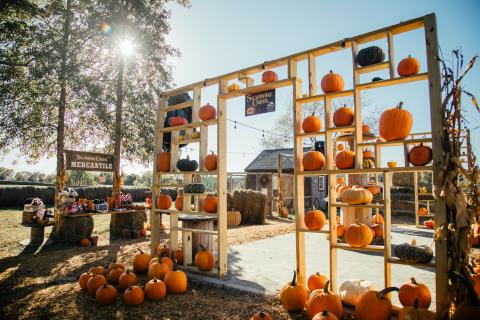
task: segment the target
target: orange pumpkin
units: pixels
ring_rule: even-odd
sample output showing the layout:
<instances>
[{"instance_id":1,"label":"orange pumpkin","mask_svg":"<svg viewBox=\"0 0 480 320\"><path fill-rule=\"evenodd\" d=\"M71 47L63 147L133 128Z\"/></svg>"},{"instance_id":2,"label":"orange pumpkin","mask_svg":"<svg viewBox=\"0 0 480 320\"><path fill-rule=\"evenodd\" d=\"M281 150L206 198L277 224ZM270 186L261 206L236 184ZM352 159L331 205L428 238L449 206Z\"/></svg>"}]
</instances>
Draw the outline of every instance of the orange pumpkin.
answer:
<instances>
[{"instance_id":1,"label":"orange pumpkin","mask_svg":"<svg viewBox=\"0 0 480 320\"><path fill-rule=\"evenodd\" d=\"M418 60L410 55L406 58L402 59L399 63L397 67L397 71L400 76L408 76L416 74L420 71L420 64Z\"/></svg>"},{"instance_id":2,"label":"orange pumpkin","mask_svg":"<svg viewBox=\"0 0 480 320\"><path fill-rule=\"evenodd\" d=\"M155 278L146 283L145 288L145 294L149 300L158 301L164 298L166 294L166 287L163 281L159 280Z\"/></svg>"},{"instance_id":3,"label":"orange pumpkin","mask_svg":"<svg viewBox=\"0 0 480 320\"><path fill-rule=\"evenodd\" d=\"M302 128L305 133L309 133L318 132L321 130L322 125L321 120L317 117L316 117L314 112L313 111L312 115L305 118L302 123Z\"/></svg>"},{"instance_id":4,"label":"orange pumpkin","mask_svg":"<svg viewBox=\"0 0 480 320\"><path fill-rule=\"evenodd\" d=\"M85 247L89 247L91 243L89 239L87 238L82 238L80 242L81 246Z\"/></svg>"},{"instance_id":5,"label":"orange pumpkin","mask_svg":"<svg viewBox=\"0 0 480 320\"><path fill-rule=\"evenodd\" d=\"M367 204L371 203L373 199L373 195L370 191L358 186L353 186L353 187L342 192L341 197L343 202L353 205L358 204Z\"/></svg>"},{"instance_id":6,"label":"orange pumpkin","mask_svg":"<svg viewBox=\"0 0 480 320\"><path fill-rule=\"evenodd\" d=\"M355 152L347 150L338 153L335 158L335 163L337 168L340 169L349 169L354 168L355 164Z\"/></svg>"},{"instance_id":7,"label":"orange pumpkin","mask_svg":"<svg viewBox=\"0 0 480 320\"><path fill-rule=\"evenodd\" d=\"M283 286L279 294L280 301L283 307L289 312L296 312L303 311L305 306L306 300L307 302L308 293L305 287L301 284L296 283L296 273L295 270L292 281Z\"/></svg>"},{"instance_id":8,"label":"orange pumpkin","mask_svg":"<svg viewBox=\"0 0 480 320\"><path fill-rule=\"evenodd\" d=\"M124 273L124 269L116 268L118 269L114 269L109 272L107 278L108 283L116 285L118 283L120 276Z\"/></svg>"},{"instance_id":9,"label":"orange pumpkin","mask_svg":"<svg viewBox=\"0 0 480 320\"><path fill-rule=\"evenodd\" d=\"M182 271L176 269L176 263L174 263L174 268L172 271L168 271L166 275L165 274L164 282L166 286L167 290L167 292L172 293L178 294L183 293L187 291L187 278L186 274Z\"/></svg>"},{"instance_id":10,"label":"orange pumpkin","mask_svg":"<svg viewBox=\"0 0 480 320\"><path fill-rule=\"evenodd\" d=\"M332 292L328 290L329 282L328 280L324 288L315 290L311 293L307 301L306 306L306 313L309 319L312 319L316 314L320 313L325 310L327 310L332 313L337 317L341 317L343 313L343 308L341 300L339 296Z\"/></svg>"},{"instance_id":11,"label":"orange pumpkin","mask_svg":"<svg viewBox=\"0 0 480 320\"><path fill-rule=\"evenodd\" d=\"M164 172L169 172L170 170L170 153L165 151L161 151L158 155L156 165L157 163L157 171Z\"/></svg>"},{"instance_id":12,"label":"orange pumpkin","mask_svg":"<svg viewBox=\"0 0 480 320\"><path fill-rule=\"evenodd\" d=\"M362 133L370 133L370 126L366 124L362 124Z\"/></svg>"},{"instance_id":13,"label":"orange pumpkin","mask_svg":"<svg viewBox=\"0 0 480 320\"><path fill-rule=\"evenodd\" d=\"M136 276L135 273L134 273L127 269L119 278L118 282L120 289L124 290L130 286L136 285L138 281Z\"/></svg>"},{"instance_id":14,"label":"orange pumpkin","mask_svg":"<svg viewBox=\"0 0 480 320\"><path fill-rule=\"evenodd\" d=\"M179 195L179 197L178 195L175 201L175 207L178 211L182 211L183 209L183 196Z\"/></svg>"},{"instance_id":15,"label":"orange pumpkin","mask_svg":"<svg viewBox=\"0 0 480 320\"><path fill-rule=\"evenodd\" d=\"M321 152L317 151L309 151L303 155L302 162L304 170L307 171L321 170L324 168L325 162L325 158L323 154Z\"/></svg>"},{"instance_id":16,"label":"orange pumpkin","mask_svg":"<svg viewBox=\"0 0 480 320\"><path fill-rule=\"evenodd\" d=\"M422 207L418 209L418 215L421 216L426 216L428 213L427 209L423 207Z\"/></svg>"},{"instance_id":17,"label":"orange pumpkin","mask_svg":"<svg viewBox=\"0 0 480 320\"><path fill-rule=\"evenodd\" d=\"M411 164L415 166L424 166L428 164L432 159L432 150L430 147L426 146L422 143L418 146L416 146L411 149L408 154L408 159Z\"/></svg>"},{"instance_id":18,"label":"orange pumpkin","mask_svg":"<svg viewBox=\"0 0 480 320\"><path fill-rule=\"evenodd\" d=\"M106 273L105 268L101 266L94 266L89 269L89 272L93 273L95 275L105 275Z\"/></svg>"},{"instance_id":19,"label":"orange pumpkin","mask_svg":"<svg viewBox=\"0 0 480 320\"><path fill-rule=\"evenodd\" d=\"M415 278L412 277L410 282L405 282L400 288L398 296L400 303L404 306L410 306L408 307L414 306L415 300L418 300L418 307L428 309L431 303L431 294L428 288L425 284L416 282Z\"/></svg>"},{"instance_id":20,"label":"orange pumpkin","mask_svg":"<svg viewBox=\"0 0 480 320\"><path fill-rule=\"evenodd\" d=\"M170 270L169 266L165 263L159 262L153 262L149 267L147 276L148 280L155 278L162 280L164 280L164 278L166 274Z\"/></svg>"},{"instance_id":21,"label":"orange pumpkin","mask_svg":"<svg viewBox=\"0 0 480 320\"><path fill-rule=\"evenodd\" d=\"M381 238L383 238L383 233L384 235L383 229L383 225L381 224L374 224L372 225L372 229L374 232L374 237Z\"/></svg>"},{"instance_id":22,"label":"orange pumpkin","mask_svg":"<svg viewBox=\"0 0 480 320\"><path fill-rule=\"evenodd\" d=\"M364 247L368 245L372 242L373 238L373 234L371 230L367 225L360 223L356 222L348 226L345 231L344 239L350 246L355 247Z\"/></svg>"},{"instance_id":23,"label":"orange pumpkin","mask_svg":"<svg viewBox=\"0 0 480 320\"><path fill-rule=\"evenodd\" d=\"M159 195L157 198L157 208L160 209L170 209L170 208L172 204L172 197L171 199L170 195Z\"/></svg>"},{"instance_id":24,"label":"orange pumpkin","mask_svg":"<svg viewBox=\"0 0 480 320\"><path fill-rule=\"evenodd\" d=\"M395 108L388 109L382 113L379 122L379 131L380 135L383 139L387 141L402 140L406 138L410 133L413 123L413 117L411 113L406 110L402 109L403 103L404 102L400 102Z\"/></svg>"},{"instance_id":25,"label":"orange pumpkin","mask_svg":"<svg viewBox=\"0 0 480 320\"><path fill-rule=\"evenodd\" d=\"M108 270L107 268L108 272L109 272L115 269L122 269L124 270L125 268L123 264L117 262L116 258L115 260L108 265Z\"/></svg>"},{"instance_id":26,"label":"orange pumpkin","mask_svg":"<svg viewBox=\"0 0 480 320\"><path fill-rule=\"evenodd\" d=\"M430 220L424 221L424 226L428 228L433 229L435 228L435 221L432 219L428 219Z\"/></svg>"},{"instance_id":27,"label":"orange pumpkin","mask_svg":"<svg viewBox=\"0 0 480 320\"><path fill-rule=\"evenodd\" d=\"M372 159L374 158L374 154L371 150L367 149L364 149L363 152L363 158L366 159Z\"/></svg>"},{"instance_id":28,"label":"orange pumpkin","mask_svg":"<svg viewBox=\"0 0 480 320\"><path fill-rule=\"evenodd\" d=\"M337 180L337 184L344 184L345 183L345 179L342 177L338 177Z\"/></svg>"},{"instance_id":29,"label":"orange pumpkin","mask_svg":"<svg viewBox=\"0 0 480 320\"><path fill-rule=\"evenodd\" d=\"M262 311L254 314L250 319L251 320L273 320L273 319L270 314Z\"/></svg>"},{"instance_id":30,"label":"orange pumpkin","mask_svg":"<svg viewBox=\"0 0 480 320\"><path fill-rule=\"evenodd\" d=\"M150 256L149 254L144 252L139 248L136 249L140 252L134 256L133 261L133 268L135 272L143 273L148 271L149 264L150 260Z\"/></svg>"},{"instance_id":31,"label":"orange pumpkin","mask_svg":"<svg viewBox=\"0 0 480 320\"><path fill-rule=\"evenodd\" d=\"M212 252L213 251L208 250L201 244L199 244L200 250L196 252L195 259L195 265L201 270L206 271L210 271L214 268L215 262L215 258Z\"/></svg>"},{"instance_id":32,"label":"orange pumpkin","mask_svg":"<svg viewBox=\"0 0 480 320\"><path fill-rule=\"evenodd\" d=\"M205 170L209 171L216 170L217 168L217 156L213 153L215 152L211 151L211 154L206 155L204 159L204 164Z\"/></svg>"},{"instance_id":33,"label":"orange pumpkin","mask_svg":"<svg viewBox=\"0 0 480 320\"><path fill-rule=\"evenodd\" d=\"M176 260L178 264L183 264L183 251L181 249L177 249L174 253L174 260Z\"/></svg>"},{"instance_id":34,"label":"orange pumpkin","mask_svg":"<svg viewBox=\"0 0 480 320\"><path fill-rule=\"evenodd\" d=\"M338 320L339 318L332 313L331 313L326 309L321 312L317 313L312 319L313 320Z\"/></svg>"},{"instance_id":35,"label":"orange pumpkin","mask_svg":"<svg viewBox=\"0 0 480 320\"><path fill-rule=\"evenodd\" d=\"M339 151L343 151L345 147L343 144L338 144L337 147L338 152Z\"/></svg>"},{"instance_id":36,"label":"orange pumpkin","mask_svg":"<svg viewBox=\"0 0 480 320\"><path fill-rule=\"evenodd\" d=\"M341 224L337 226L337 237L343 237L345 232L345 228L343 224Z\"/></svg>"},{"instance_id":37,"label":"orange pumpkin","mask_svg":"<svg viewBox=\"0 0 480 320\"><path fill-rule=\"evenodd\" d=\"M81 289L86 290L87 288L87 284L88 280L94 276L94 274L90 272L85 272L81 274L79 278L79 284L81 288Z\"/></svg>"},{"instance_id":38,"label":"orange pumpkin","mask_svg":"<svg viewBox=\"0 0 480 320\"><path fill-rule=\"evenodd\" d=\"M309 211L305 214L304 219L304 221L307 228L307 229L312 230L321 230L324 226L326 221L326 217L324 213L320 210L315 210L315 208L312 208L314 209Z\"/></svg>"},{"instance_id":39,"label":"orange pumpkin","mask_svg":"<svg viewBox=\"0 0 480 320\"><path fill-rule=\"evenodd\" d=\"M199 110L199 118L203 121L207 121L216 118L216 114L217 114L215 107L214 108L211 104L207 103L206 105L202 106Z\"/></svg>"},{"instance_id":40,"label":"orange pumpkin","mask_svg":"<svg viewBox=\"0 0 480 320\"><path fill-rule=\"evenodd\" d=\"M387 320L391 319L392 308L392 304L387 295L390 291L398 291L398 288L392 287L383 290L379 292L377 291L369 291L364 294L358 303L356 307L354 312L354 316L356 320Z\"/></svg>"},{"instance_id":41,"label":"orange pumpkin","mask_svg":"<svg viewBox=\"0 0 480 320\"><path fill-rule=\"evenodd\" d=\"M106 278L102 275L94 275L94 276L90 278L87 282L87 291L89 295L94 296L95 296L97 289L101 287L103 285L107 283L107 282Z\"/></svg>"},{"instance_id":42,"label":"orange pumpkin","mask_svg":"<svg viewBox=\"0 0 480 320\"><path fill-rule=\"evenodd\" d=\"M264 83L268 83L276 81L278 81L278 76L274 71L268 70L262 74L262 82Z\"/></svg>"},{"instance_id":43,"label":"orange pumpkin","mask_svg":"<svg viewBox=\"0 0 480 320\"><path fill-rule=\"evenodd\" d=\"M372 224L384 224L384 220L382 215L379 213L375 214L374 214L372 218Z\"/></svg>"},{"instance_id":44,"label":"orange pumpkin","mask_svg":"<svg viewBox=\"0 0 480 320\"><path fill-rule=\"evenodd\" d=\"M471 277L472 280L474 285L473 286L476 293L479 298L480 296L480 275L476 274L473 274Z\"/></svg>"},{"instance_id":45,"label":"orange pumpkin","mask_svg":"<svg viewBox=\"0 0 480 320\"><path fill-rule=\"evenodd\" d=\"M328 281L328 279L325 275L321 275L319 272L315 272L317 273L310 275L307 281L307 286L310 291L313 291L317 289L323 289Z\"/></svg>"},{"instance_id":46,"label":"orange pumpkin","mask_svg":"<svg viewBox=\"0 0 480 320\"><path fill-rule=\"evenodd\" d=\"M170 252L169 248L165 245L162 246L164 247L161 247L159 246L156 251L157 251L157 255L160 257L164 255L166 253L168 256L170 253Z\"/></svg>"},{"instance_id":47,"label":"orange pumpkin","mask_svg":"<svg viewBox=\"0 0 480 320\"><path fill-rule=\"evenodd\" d=\"M227 91L230 92L231 92L235 91L240 90L240 86L236 83L234 83L230 84L227 88Z\"/></svg>"},{"instance_id":48,"label":"orange pumpkin","mask_svg":"<svg viewBox=\"0 0 480 320\"><path fill-rule=\"evenodd\" d=\"M334 124L336 127L349 126L353 124L354 122L354 113L352 109L345 106L344 104L344 106L336 110L333 115L333 120Z\"/></svg>"},{"instance_id":49,"label":"orange pumpkin","mask_svg":"<svg viewBox=\"0 0 480 320\"><path fill-rule=\"evenodd\" d=\"M217 197L210 194L204 199L203 204L203 208L205 212L210 213L216 213L217 211L217 207L218 199Z\"/></svg>"},{"instance_id":50,"label":"orange pumpkin","mask_svg":"<svg viewBox=\"0 0 480 320\"><path fill-rule=\"evenodd\" d=\"M126 304L130 306L136 306L141 304L144 300L144 293L141 287L137 286L129 286L125 291L123 295L123 299L125 303Z\"/></svg>"},{"instance_id":51,"label":"orange pumpkin","mask_svg":"<svg viewBox=\"0 0 480 320\"><path fill-rule=\"evenodd\" d=\"M116 288L111 285L105 284L98 288L95 295L97 302L101 305L109 305L115 303L115 301L117 297L117 292Z\"/></svg>"},{"instance_id":52,"label":"orange pumpkin","mask_svg":"<svg viewBox=\"0 0 480 320\"><path fill-rule=\"evenodd\" d=\"M173 260L168 257L168 254L163 254L165 255L161 257L160 262L167 264L167 265L169 268L169 270L173 270Z\"/></svg>"},{"instance_id":53,"label":"orange pumpkin","mask_svg":"<svg viewBox=\"0 0 480 320\"><path fill-rule=\"evenodd\" d=\"M344 81L341 75L334 73L331 69L330 72L323 77L321 81L321 87L324 93L328 93L340 91L343 91L344 87Z\"/></svg>"},{"instance_id":54,"label":"orange pumpkin","mask_svg":"<svg viewBox=\"0 0 480 320\"><path fill-rule=\"evenodd\" d=\"M381 189L378 185L372 184L370 184L366 186L365 189L369 190L372 194L373 195L377 195L381 194Z\"/></svg>"}]
</instances>

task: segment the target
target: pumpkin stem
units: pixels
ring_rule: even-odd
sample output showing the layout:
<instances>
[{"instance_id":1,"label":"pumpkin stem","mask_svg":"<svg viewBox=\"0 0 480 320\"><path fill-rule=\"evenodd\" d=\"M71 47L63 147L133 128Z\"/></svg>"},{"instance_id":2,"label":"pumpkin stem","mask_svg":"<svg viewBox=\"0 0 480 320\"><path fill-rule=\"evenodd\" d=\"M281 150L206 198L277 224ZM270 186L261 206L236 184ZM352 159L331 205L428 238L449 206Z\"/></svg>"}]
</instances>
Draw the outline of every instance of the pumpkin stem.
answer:
<instances>
[{"instance_id":1,"label":"pumpkin stem","mask_svg":"<svg viewBox=\"0 0 480 320\"><path fill-rule=\"evenodd\" d=\"M453 271L448 274L459 280L466 286L471 302L472 306L478 306L480 305L479 300L473 287L472 283L463 275L456 271Z\"/></svg>"},{"instance_id":2,"label":"pumpkin stem","mask_svg":"<svg viewBox=\"0 0 480 320\"><path fill-rule=\"evenodd\" d=\"M387 288L386 288L377 293L377 295L379 299L383 299L386 298L386 295L391 292L394 291L399 291L399 288L395 287L389 287Z\"/></svg>"},{"instance_id":3,"label":"pumpkin stem","mask_svg":"<svg viewBox=\"0 0 480 320\"><path fill-rule=\"evenodd\" d=\"M333 73L332 69L331 71L330 69L329 73Z\"/></svg>"},{"instance_id":4,"label":"pumpkin stem","mask_svg":"<svg viewBox=\"0 0 480 320\"><path fill-rule=\"evenodd\" d=\"M177 271L177 259L174 259L173 262L173 271Z\"/></svg>"},{"instance_id":5,"label":"pumpkin stem","mask_svg":"<svg viewBox=\"0 0 480 320\"><path fill-rule=\"evenodd\" d=\"M416 243L416 239L412 239L411 242L411 244L412 246L416 246L417 242Z\"/></svg>"},{"instance_id":6,"label":"pumpkin stem","mask_svg":"<svg viewBox=\"0 0 480 320\"><path fill-rule=\"evenodd\" d=\"M162 252L162 255L161 253L160 258L164 257L168 257L169 254L166 252Z\"/></svg>"},{"instance_id":7,"label":"pumpkin stem","mask_svg":"<svg viewBox=\"0 0 480 320\"><path fill-rule=\"evenodd\" d=\"M266 314L262 311L260 312L259 313L260 318L265 318Z\"/></svg>"},{"instance_id":8,"label":"pumpkin stem","mask_svg":"<svg viewBox=\"0 0 480 320\"><path fill-rule=\"evenodd\" d=\"M324 309L322 313L322 316L326 316L325 317L329 315L329 313L327 309Z\"/></svg>"},{"instance_id":9,"label":"pumpkin stem","mask_svg":"<svg viewBox=\"0 0 480 320\"><path fill-rule=\"evenodd\" d=\"M327 281L324 287L324 293L328 294L329 292L328 287L329 289L330 280L327 280Z\"/></svg>"},{"instance_id":10,"label":"pumpkin stem","mask_svg":"<svg viewBox=\"0 0 480 320\"><path fill-rule=\"evenodd\" d=\"M291 282L291 286L295 286L297 285L296 281L296 277L297 275L295 269L293 273L293 278Z\"/></svg>"},{"instance_id":11,"label":"pumpkin stem","mask_svg":"<svg viewBox=\"0 0 480 320\"><path fill-rule=\"evenodd\" d=\"M206 248L201 244L199 244L199 246L201 250L202 251L206 251Z\"/></svg>"},{"instance_id":12,"label":"pumpkin stem","mask_svg":"<svg viewBox=\"0 0 480 320\"><path fill-rule=\"evenodd\" d=\"M404 102L400 101L397 106L396 108L401 109L402 109L403 105L403 103Z\"/></svg>"},{"instance_id":13,"label":"pumpkin stem","mask_svg":"<svg viewBox=\"0 0 480 320\"><path fill-rule=\"evenodd\" d=\"M411 279L412 284L417 285L418 285L418 284L413 276Z\"/></svg>"},{"instance_id":14,"label":"pumpkin stem","mask_svg":"<svg viewBox=\"0 0 480 320\"><path fill-rule=\"evenodd\" d=\"M139 250L140 254L143 254L143 251L139 248L136 249Z\"/></svg>"}]
</instances>

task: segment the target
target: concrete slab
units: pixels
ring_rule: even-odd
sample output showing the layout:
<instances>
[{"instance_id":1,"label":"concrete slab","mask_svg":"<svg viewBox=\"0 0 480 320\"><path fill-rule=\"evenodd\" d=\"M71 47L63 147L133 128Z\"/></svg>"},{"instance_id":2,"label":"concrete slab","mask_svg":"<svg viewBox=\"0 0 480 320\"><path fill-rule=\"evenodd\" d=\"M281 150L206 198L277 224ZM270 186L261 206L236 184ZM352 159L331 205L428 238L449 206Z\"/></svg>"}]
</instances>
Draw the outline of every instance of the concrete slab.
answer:
<instances>
[{"instance_id":1,"label":"concrete slab","mask_svg":"<svg viewBox=\"0 0 480 320\"><path fill-rule=\"evenodd\" d=\"M290 234L230 247L229 252L229 272L227 276L221 279L200 277L203 280L219 286L256 293L271 294L277 294L280 288L291 279L295 264L295 233ZM376 253L357 252L344 250L338 250L338 270L339 284L348 279L363 279L372 281L382 288L384 283L383 268L383 255ZM306 233L307 275L317 272L329 275L329 246L325 234ZM435 273L433 268L422 268L403 265L392 265L392 285L399 286L413 277L427 285L432 293L432 307L435 307ZM431 244L433 231L429 230L401 227L392 227L392 244L409 243L413 237L417 240L417 244ZM394 304L398 304L397 295L392 294ZM199 279L199 277L192 275L195 279Z\"/></svg>"}]
</instances>

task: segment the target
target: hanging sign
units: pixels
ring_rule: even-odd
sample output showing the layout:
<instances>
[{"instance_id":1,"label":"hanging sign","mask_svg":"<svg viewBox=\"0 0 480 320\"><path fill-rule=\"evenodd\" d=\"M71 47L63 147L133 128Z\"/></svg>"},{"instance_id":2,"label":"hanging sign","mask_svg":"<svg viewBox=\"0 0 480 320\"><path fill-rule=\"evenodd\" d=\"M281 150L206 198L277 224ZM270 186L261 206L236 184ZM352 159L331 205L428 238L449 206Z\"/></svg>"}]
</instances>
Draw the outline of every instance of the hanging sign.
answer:
<instances>
[{"instance_id":1,"label":"hanging sign","mask_svg":"<svg viewBox=\"0 0 480 320\"><path fill-rule=\"evenodd\" d=\"M110 154L104 154L96 153L65 150L66 160L66 169L69 170L89 171L93 171L114 172L114 155Z\"/></svg>"},{"instance_id":2,"label":"hanging sign","mask_svg":"<svg viewBox=\"0 0 480 320\"><path fill-rule=\"evenodd\" d=\"M275 88L270 90L251 94L247 94L245 97L245 116L248 116L275 111Z\"/></svg>"}]
</instances>

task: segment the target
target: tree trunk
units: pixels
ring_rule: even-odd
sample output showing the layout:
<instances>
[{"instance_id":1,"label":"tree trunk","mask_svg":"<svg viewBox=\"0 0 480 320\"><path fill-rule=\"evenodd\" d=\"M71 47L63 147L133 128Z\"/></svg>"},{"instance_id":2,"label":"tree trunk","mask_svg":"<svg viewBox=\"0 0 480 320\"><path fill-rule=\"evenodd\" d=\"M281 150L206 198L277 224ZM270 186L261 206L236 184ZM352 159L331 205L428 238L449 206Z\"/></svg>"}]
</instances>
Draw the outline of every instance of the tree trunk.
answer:
<instances>
[{"instance_id":1,"label":"tree trunk","mask_svg":"<svg viewBox=\"0 0 480 320\"><path fill-rule=\"evenodd\" d=\"M116 91L116 110L115 133L115 137L114 154L115 158L114 162L113 185L112 196L114 200L115 205L118 205L120 202L120 194L121 182L122 176L120 166L121 145L122 137L122 132L121 128L122 122L122 118L123 96L124 96L123 87L125 60L124 55L120 55L119 67L118 69Z\"/></svg>"}]
</instances>

